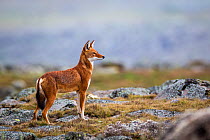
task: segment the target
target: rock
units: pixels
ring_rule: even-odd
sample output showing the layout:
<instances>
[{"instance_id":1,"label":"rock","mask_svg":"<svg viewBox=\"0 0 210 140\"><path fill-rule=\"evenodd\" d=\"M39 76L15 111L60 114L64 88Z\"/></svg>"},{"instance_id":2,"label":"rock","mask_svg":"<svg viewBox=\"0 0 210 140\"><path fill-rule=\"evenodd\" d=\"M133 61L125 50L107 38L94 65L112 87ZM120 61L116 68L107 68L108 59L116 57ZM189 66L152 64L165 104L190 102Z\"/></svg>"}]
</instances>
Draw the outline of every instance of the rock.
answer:
<instances>
[{"instance_id":1,"label":"rock","mask_svg":"<svg viewBox=\"0 0 210 140\"><path fill-rule=\"evenodd\" d=\"M171 100L170 103L176 103L180 101L178 100L174 99L176 100Z\"/></svg>"},{"instance_id":2,"label":"rock","mask_svg":"<svg viewBox=\"0 0 210 140\"><path fill-rule=\"evenodd\" d=\"M10 86L6 86L8 87L0 87L0 99L2 99L7 96L12 96L17 93L17 91L14 87Z\"/></svg>"},{"instance_id":3,"label":"rock","mask_svg":"<svg viewBox=\"0 0 210 140\"><path fill-rule=\"evenodd\" d=\"M88 94L87 99L100 99L100 97L96 96L98 95Z\"/></svg>"},{"instance_id":4,"label":"rock","mask_svg":"<svg viewBox=\"0 0 210 140\"><path fill-rule=\"evenodd\" d=\"M62 98L75 98L79 96L77 94L76 91L72 92L71 92L63 95Z\"/></svg>"},{"instance_id":5,"label":"rock","mask_svg":"<svg viewBox=\"0 0 210 140\"><path fill-rule=\"evenodd\" d=\"M12 99L6 99L0 102L0 107L3 108L12 108L17 107L26 102L22 102Z\"/></svg>"},{"instance_id":6,"label":"rock","mask_svg":"<svg viewBox=\"0 0 210 140\"><path fill-rule=\"evenodd\" d=\"M23 80L16 80L12 81L12 86L13 86L18 89L22 89L26 87L27 85L25 81Z\"/></svg>"},{"instance_id":7,"label":"rock","mask_svg":"<svg viewBox=\"0 0 210 140\"><path fill-rule=\"evenodd\" d=\"M87 103L107 103L116 104L120 104L130 102L128 101L116 101L108 100L94 99L90 99L92 100L87 100Z\"/></svg>"},{"instance_id":8,"label":"rock","mask_svg":"<svg viewBox=\"0 0 210 140\"><path fill-rule=\"evenodd\" d=\"M194 98L205 99L209 98L208 95L210 88L210 82L208 81L201 80L197 79L178 79L176 80L171 80L167 81L160 86L156 86L154 87L148 88L150 91L150 93L156 93L157 95L155 99L165 99L182 98Z\"/></svg>"},{"instance_id":9,"label":"rock","mask_svg":"<svg viewBox=\"0 0 210 140\"><path fill-rule=\"evenodd\" d=\"M110 96L107 96L112 93L114 90L109 90L101 91L103 90L99 91L96 91L92 93L92 94L97 96L101 98L105 98Z\"/></svg>"},{"instance_id":10,"label":"rock","mask_svg":"<svg viewBox=\"0 0 210 140\"><path fill-rule=\"evenodd\" d=\"M206 109L203 109L189 114L189 113L186 114L181 118L172 126L168 129L164 135L159 139L162 140L205 140L210 139L210 108Z\"/></svg>"},{"instance_id":11,"label":"rock","mask_svg":"<svg viewBox=\"0 0 210 140\"><path fill-rule=\"evenodd\" d=\"M95 137L89 134L81 132L68 132L67 134L66 132L65 139L68 140L91 140L95 139Z\"/></svg>"},{"instance_id":12,"label":"rock","mask_svg":"<svg viewBox=\"0 0 210 140\"><path fill-rule=\"evenodd\" d=\"M69 108L77 106L77 104L75 100L63 99L59 99L55 100L55 101L53 105L50 109L49 111L59 111L57 110L63 111L69 109Z\"/></svg>"},{"instance_id":13,"label":"rock","mask_svg":"<svg viewBox=\"0 0 210 140\"><path fill-rule=\"evenodd\" d=\"M12 129L12 127L10 127L0 126L0 131L4 131L10 129Z\"/></svg>"},{"instance_id":14,"label":"rock","mask_svg":"<svg viewBox=\"0 0 210 140\"><path fill-rule=\"evenodd\" d=\"M9 109L11 108L1 108L0 111L0 125L14 125L29 121L32 119L33 114L33 110L23 110L15 108Z\"/></svg>"},{"instance_id":15,"label":"rock","mask_svg":"<svg viewBox=\"0 0 210 140\"><path fill-rule=\"evenodd\" d=\"M182 84L183 83L186 81L183 79L178 79L176 80L169 80L164 83L160 86L156 86L148 88L149 91L150 89L150 94L158 94L164 90L168 87L173 84L177 81L179 80Z\"/></svg>"},{"instance_id":16,"label":"rock","mask_svg":"<svg viewBox=\"0 0 210 140\"><path fill-rule=\"evenodd\" d=\"M80 118L76 115L68 115L70 116L60 118L55 121L60 122L70 122L74 120L79 119ZM90 118L87 116L85 116L85 119L87 120Z\"/></svg>"},{"instance_id":17,"label":"rock","mask_svg":"<svg viewBox=\"0 0 210 140\"><path fill-rule=\"evenodd\" d=\"M78 119L79 117L75 115L71 115L69 116L57 119L56 121L59 122L68 122Z\"/></svg>"},{"instance_id":18,"label":"rock","mask_svg":"<svg viewBox=\"0 0 210 140\"><path fill-rule=\"evenodd\" d=\"M25 89L24 89L17 94L15 98L15 99L20 100L21 99L23 101L28 101L27 96L28 96L34 93L34 92L37 90L33 87Z\"/></svg>"},{"instance_id":19,"label":"rock","mask_svg":"<svg viewBox=\"0 0 210 140\"><path fill-rule=\"evenodd\" d=\"M121 97L125 98L129 96L130 95L149 95L150 91L150 90L143 88L135 88L129 87L131 88L121 88L114 90L111 94L107 95L111 98Z\"/></svg>"},{"instance_id":20,"label":"rock","mask_svg":"<svg viewBox=\"0 0 210 140\"><path fill-rule=\"evenodd\" d=\"M132 138L127 136L113 136L109 137L103 139L105 140L132 140Z\"/></svg>"},{"instance_id":21,"label":"rock","mask_svg":"<svg viewBox=\"0 0 210 140\"><path fill-rule=\"evenodd\" d=\"M115 115L115 116L110 117L112 118L117 118L121 116L119 115Z\"/></svg>"},{"instance_id":22,"label":"rock","mask_svg":"<svg viewBox=\"0 0 210 140\"><path fill-rule=\"evenodd\" d=\"M36 139L36 135L32 133L27 132L23 132L9 131L0 131L0 139L3 140L34 140Z\"/></svg>"},{"instance_id":23,"label":"rock","mask_svg":"<svg viewBox=\"0 0 210 140\"><path fill-rule=\"evenodd\" d=\"M61 135L57 136L49 136L43 137L39 139L35 139L38 140L65 140L65 135Z\"/></svg>"},{"instance_id":24,"label":"rock","mask_svg":"<svg viewBox=\"0 0 210 140\"><path fill-rule=\"evenodd\" d=\"M48 132L56 130L61 128L61 126L54 126L49 125L45 126L41 126L30 128L28 128L37 132Z\"/></svg>"},{"instance_id":25,"label":"rock","mask_svg":"<svg viewBox=\"0 0 210 140\"><path fill-rule=\"evenodd\" d=\"M178 115L182 114L180 112L172 111L163 110L151 109L144 109L142 110L136 111L128 113L128 115L134 116L135 115L139 115L143 113L146 113L157 116L158 117L173 117L177 115Z\"/></svg>"},{"instance_id":26,"label":"rock","mask_svg":"<svg viewBox=\"0 0 210 140\"><path fill-rule=\"evenodd\" d=\"M147 122L143 122L138 120L134 120L129 123L121 123L120 121L115 123L116 124L111 124L107 126L106 131L105 129L104 133L106 137L111 136L123 136L124 134L133 133L138 133L140 139L142 138L153 139L159 135L160 134L160 130L161 124L157 122L150 120L145 121Z\"/></svg>"}]
</instances>

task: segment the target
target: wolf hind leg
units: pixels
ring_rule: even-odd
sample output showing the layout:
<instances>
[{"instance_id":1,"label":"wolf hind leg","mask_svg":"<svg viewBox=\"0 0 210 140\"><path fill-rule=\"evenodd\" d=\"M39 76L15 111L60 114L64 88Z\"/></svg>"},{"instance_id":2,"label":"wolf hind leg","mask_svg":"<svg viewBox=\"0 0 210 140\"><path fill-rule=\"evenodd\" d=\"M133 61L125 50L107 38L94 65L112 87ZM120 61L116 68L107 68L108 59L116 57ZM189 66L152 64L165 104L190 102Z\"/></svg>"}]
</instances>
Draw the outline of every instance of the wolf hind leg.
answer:
<instances>
[{"instance_id":1,"label":"wolf hind leg","mask_svg":"<svg viewBox=\"0 0 210 140\"><path fill-rule=\"evenodd\" d=\"M48 117L48 112L52 105L53 105L54 101L56 98L56 96L52 96L54 97L50 96L52 97L48 100L47 98L45 109L44 107L44 110L42 111L42 115L45 121L49 124L50 124Z\"/></svg>"},{"instance_id":2,"label":"wolf hind leg","mask_svg":"<svg viewBox=\"0 0 210 140\"><path fill-rule=\"evenodd\" d=\"M37 117L39 109L40 109L38 105L37 106L33 114L33 119L31 120L36 121L37 119Z\"/></svg>"}]
</instances>

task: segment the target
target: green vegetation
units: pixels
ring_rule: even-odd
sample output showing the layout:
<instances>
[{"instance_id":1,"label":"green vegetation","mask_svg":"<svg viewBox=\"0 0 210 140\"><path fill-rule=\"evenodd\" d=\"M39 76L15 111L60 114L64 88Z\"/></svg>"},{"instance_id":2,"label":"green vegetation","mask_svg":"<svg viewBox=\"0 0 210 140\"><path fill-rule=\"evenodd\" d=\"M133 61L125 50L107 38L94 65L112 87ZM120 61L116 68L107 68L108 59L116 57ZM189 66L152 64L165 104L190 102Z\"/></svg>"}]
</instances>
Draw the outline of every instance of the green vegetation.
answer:
<instances>
[{"instance_id":1,"label":"green vegetation","mask_svg":"<svg viewBox=\"0 0 210 140\"><path fill-rule=\"evenodd\" d=\"M160 85L166 81L168 80L177 79L181 79L190 78L206 80L210 81L210 71L199 72L195 72L185 69L176 69L172 70L164 70L160 71L154 70L148 70L132 71L128 71L116 74L104 75L93 75L92 81L91 83L90 90L96 89L98 90L102 90L115 89L121 87L151 87L156 85Z\"/></svg>"},{"instance_id":2,"label":"green vegetation","mask_svg":"<svg viewBox=\"0 0 210 140\"><path fill-rule=\"evenodd\" d=\"M121 87L151 87L156 85L160 85L164 82L168 80L177 79L188 78L192 78L206 80L210 81L210 71L196 72L195 72L185 69L161 70L163 71L149 69L147 70L129 71L121 72L123 73L111 74L93 74L92 80L89 91L98 90L104 90L115 89ZM36 79L40 77L43 74L30 74L10 73L0 73L0 78L1 76L0 82L0 86L5 86L10 85L13 80L17 80L20 79L26 81L28 87L34 87L35 85Z\"/></svg>"}]
</instances>

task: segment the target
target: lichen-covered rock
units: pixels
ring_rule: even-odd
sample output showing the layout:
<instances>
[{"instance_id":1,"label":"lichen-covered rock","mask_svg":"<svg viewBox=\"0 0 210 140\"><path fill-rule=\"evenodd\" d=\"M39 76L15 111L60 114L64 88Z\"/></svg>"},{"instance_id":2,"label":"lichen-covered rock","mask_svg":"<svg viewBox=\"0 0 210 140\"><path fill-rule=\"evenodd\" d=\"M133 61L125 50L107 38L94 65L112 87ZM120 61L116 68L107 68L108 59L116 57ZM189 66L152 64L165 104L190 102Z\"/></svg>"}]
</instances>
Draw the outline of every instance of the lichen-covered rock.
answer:
<instances>
[{"instance_id":1,"label":"lichen-covered rock","mask_svg":"<svg viewBox=\"0 0 210 140\"><path fill-rule=\"evenodd\" d=\"M145 121L147 122L143 122L138 120L134 120L129 123L125 123L117 122L115 124L111 124L107 126L106 130L104 132L105 136L122 136L129 133L137 133L139 134L139 138L141 138L141 136L145 137L149 139L157 137L160 133L160 130L161 124L157 122L150 120Z\"/></svg>"},{"instance_id":2,"label":"lichen-covered rock","mask_svg":"<svg viewBox=\"0 0 210 140\"><path fill-rule=\"evenodd\" d=\"M178 79L176 80L171 80L167 81L160 86L156 86L154 87L148 88L150 91L150 93L156 93L157 95L155 99L165 99L182 98L194 98L205 99L209 98L208 96L210 89L210 82L208 81L201 80L197 79Z\"/></svg>"},{"instance_id":3,"label":"lichen-covered rock","mask_svg":"<svg viewBox=\"0 0 210 140\"><path fill-rule=\"evenodd\" d=\"M30 120L32 119L33 114L33 110L23 110L15 108L9 109L11 108L1 108L0 111L0 125L14 125L29 121Z\"/></svg>"},{"instance_id":4,"label":"lichen-covered rock","mask_svg":"<svg viewBox=\"0 0 210 140\"><path fill-rule=\"evenodd\" d=\"M68 122L78 119L79 117L75 115L69 115L69 116L57 119L56 121L59 122Z\"/></svg>"},{"instance_id":5,"label":"lichen-covered rock","mask_svg":"<svg viewBox=\"0 0 210 140\"><path fill-rule=\"evenodd\" d=\"M94 140L95 138L95 137L89 134L81 132L68 132L67 134L66 132L65 139L68 140Z\"/></svg>"},{"instance_id":6,"label":"lichen-covered rock","mask_svg":"<svg viewBox=\"0 0 210 140\"><path fill-rule=\"evenodd\" d=\"M36 90L34 87L30 87L32 88L28 88L24 89L17 94L15 98L15 99L20 100L21 99L23 101L28 101L28 99L26 97L34 93Z\"/></svg>"},{"instance_id":7,"label":"lichen-covered rock","mask_svg":"<svg viewBox=\"0 0 210 140\"><path fill-rule=\"evenodd\" d=\"M101 98L105 98L110 96L107 96L112 93L114 90L105 90L103 91L101 90L97 91L94 91L92 94L97 96Z\"/></svg>"},{"instance_id":8,"label":"lichen-covered rock","mask_svg":"<svg viewBox=\"0 0 210 140\"><path fill-rule=\"evenodd\" d=\"M57 136L48 136L37 139L35 140L65 140L65 135L61 135Z\"/></svg>"},{"instance_id":9,"label":"lichen-covered rock","mask_svg":"<svg viewBox=\"0 0 210 140\"><path fill-rule=\"evenodd\" d=\"M87 103L105 103L118 104L126 103L129 101L116 101L108 100L94 99L90 99L92 100L87 100Z\"/></svg>"},{"instance_id":10,"label":"lichen-covered rock","mask_svg":"<svg viewBox=\"0 0 210 140\"><path fill-rule=\"evenodd\" d=\"M0 126L0 131L2 131L7 130L13 128L11 127Z\"/></svg>"},{"instance_id":11,"label":"lichen-covered rock","mask_svg":"<svg viewBox=\"0 0 210 140\"><path fill-rule=\"evenodd\" d=\"M173 117L177 115L178 115L182 114L180 112L172 111L163 110L151 109L142 109L144 110L140 110L128 113L128 115L135 116L135 115L139 115L143 113L146 113L160 117Z\"/></svg>"},{"instance_id":12,"label":"lichen-covered rock","mask_svg":"<svg viewBox=\"0 0 210 140\"><path fill-rule=\"evenodd\" d=\"M77 115L71 115L64 117L63 117L55 120L58 122L70 122L74 120L79 119L79 116ZM87 120L90 118L87 116L85 116L85 119Z\"/></svg>"},{"instance_id":13,"label":"lichen-covered rock","mask_svg":"<svg viewBox=\"0 0 210 140\"><path fill-rule=\"evenodd\" d=\"M57 130L61 128L61 126L54 126L49 125L45 126L41 126L30 128L28 128L37 132L51 132Z\"/></svg>"},{"instance_id":14,"label":"lichen-covered rock","mask_svg":"<svg viewBox=\"0 0 210 140\"><path fill-rule=\"evenodd\" d=\"M75 107L77 104L75 100L63 99L59 99L55 100L54 104L52 106L49 111L59 111L57 110L63 111L68 109L72 107Z\"/></svg>"},{"instance_id":15,"label":"lichen-covered rock","mask_svg":"<svg viewBox=\"0 0 210 140\"><path fill-rule=\"evenodd\" d=\"M181 118L173 125L172 125L160 139L163 140L209 140L210 138L210 108L206 109L203 109L192 113L188 113L186 114Z\"/></svg>"},{"instance_id":16,"label":"lichen-covered rock","mask_svg":"<svg viewBox=\"0 0 210 140\"><path fill-rule=\"evenodd\" d=\"M12 108L17 107L24 103L26 102L23 102L12 99L6 99L0 102L0 107L3 108Z\"/></svg>"},{"instance_id":17,"label":"lichen-covered rock","mask_svg":"<svg viewBox=\"0 0 210 140\"><path fill-rule=\"evenodd\" d=\"M131 88L121 88L114 90L111 94L107 95L111 98L121 97L126 98L130 95L148 95L150 94L150 90L143 88L135 88L129 87Z\"/></svg>"},{"instance_id":18,"label":"lichen-covered rock","mask_svg":"<svg viewBox=\"0 0 210 140\"><path fill-rule=\"evenodd\" d=\"M32 133L27 132L23 132L9 131L0 131L0 139L3 140L34 140L36 139L36 135Z\"/></svg>"},{"instance_id":19,"label":"lichen-covered rock","mask_svg":"<svg viewBox=\"0 0 210 140\"><path fill-rule=\"evenodd\" d=\"M132 140L132 138L127 136L111 136L109 137L103 139L105 140Z\"/></svg>"}]
</instances>

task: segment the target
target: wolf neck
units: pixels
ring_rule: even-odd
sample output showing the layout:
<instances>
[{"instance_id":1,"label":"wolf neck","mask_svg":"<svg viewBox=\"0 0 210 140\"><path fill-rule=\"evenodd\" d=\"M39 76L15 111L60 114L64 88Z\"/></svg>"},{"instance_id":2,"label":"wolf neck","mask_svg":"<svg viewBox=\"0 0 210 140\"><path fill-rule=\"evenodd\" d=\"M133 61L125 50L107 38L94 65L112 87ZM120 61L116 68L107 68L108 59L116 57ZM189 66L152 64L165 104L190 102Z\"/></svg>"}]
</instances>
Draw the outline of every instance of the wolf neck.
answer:
<instances>
[{"instance_id":1,"label":"wolf neck","mask_svg":"<svg viewBox=\"0 0 210 140\"><path fill-rule=\"evenodd\" d=\"M93 62L94 64L93 60L92 62L86 58L83 54L81 54L80 59L77 66L81 67L88 71L91 71L92 74L93 66Z\"/></svg>"}]
</instances>

